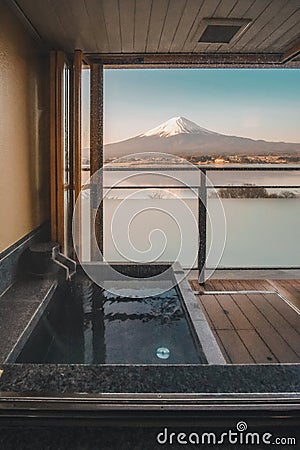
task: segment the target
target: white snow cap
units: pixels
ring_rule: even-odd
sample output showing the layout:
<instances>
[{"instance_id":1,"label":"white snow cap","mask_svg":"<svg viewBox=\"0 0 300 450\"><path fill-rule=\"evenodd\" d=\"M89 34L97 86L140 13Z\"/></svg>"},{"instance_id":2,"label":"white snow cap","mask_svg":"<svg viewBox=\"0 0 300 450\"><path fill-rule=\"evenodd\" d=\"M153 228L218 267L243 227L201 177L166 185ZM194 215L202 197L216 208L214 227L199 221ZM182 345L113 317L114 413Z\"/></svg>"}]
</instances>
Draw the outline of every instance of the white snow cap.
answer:
<instances>
[{"instance_id":1,"label":"white snow cap","mask_svg":"<svg viewBox=\"0 0 300 450\"><path fill-rule=\"evenodd\" d=\"M188 133L197 134L219 134L201 127L195 123L183 117L177 116L179 117L174 117L165 122L158 126L140 135L140 137L149 136L169 137L172 136L184 133L184 134Z\"/></svg>"}]
</instances>

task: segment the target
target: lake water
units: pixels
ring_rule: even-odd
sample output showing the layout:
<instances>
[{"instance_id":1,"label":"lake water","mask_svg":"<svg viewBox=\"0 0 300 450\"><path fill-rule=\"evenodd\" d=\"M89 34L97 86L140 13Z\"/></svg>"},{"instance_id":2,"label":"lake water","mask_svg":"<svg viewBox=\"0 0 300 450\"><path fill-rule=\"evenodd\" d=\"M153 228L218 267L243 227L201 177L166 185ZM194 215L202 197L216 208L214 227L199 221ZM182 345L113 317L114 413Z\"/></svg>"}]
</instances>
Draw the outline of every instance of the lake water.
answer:
<instances>
[{"instance_id":1,"label":"lake water","mask_svg":"<svg viewBox=\"0 0 300 450\"><path fill-rule=\"evenodd\" d=\"M197 268L197 255L199 243L198 228L198 204L197 189L182 188L183 179L177 176L176 180L156 175L148 175L148 180L144 174L130 181L130 185L135 185L135 189L117 189L106 191L107 195L104 201L104 256L107 261L114 262L132 261L145 262L153 261L164 262L177 260L186 268ZM209 198L207 206L207 267L300 267L300 198L221 199ZM259 173L246 173L229 172L214 173L214 183L222 185L242 184L249 183L258 185L279 186L278 192L283 190L282 186L299 186L300 171L274 173L269 172ZM89 237L89 190L86 189L82 205L83 243L83 260L90 260ZM197 174L193 174L193 179L184 180L184 184L197 185ZM120 180L116 180L118 174L114 174L107 182L120 186ZM144 190L141 186L152 184L155 188ZM170 179L173 184L166 189L162 189L164 185L170 184ZM123 181L123 186L129 187L128 180ZM294 188L288 188L296 193L300 193Z\"/></svg>"}]
</instances>

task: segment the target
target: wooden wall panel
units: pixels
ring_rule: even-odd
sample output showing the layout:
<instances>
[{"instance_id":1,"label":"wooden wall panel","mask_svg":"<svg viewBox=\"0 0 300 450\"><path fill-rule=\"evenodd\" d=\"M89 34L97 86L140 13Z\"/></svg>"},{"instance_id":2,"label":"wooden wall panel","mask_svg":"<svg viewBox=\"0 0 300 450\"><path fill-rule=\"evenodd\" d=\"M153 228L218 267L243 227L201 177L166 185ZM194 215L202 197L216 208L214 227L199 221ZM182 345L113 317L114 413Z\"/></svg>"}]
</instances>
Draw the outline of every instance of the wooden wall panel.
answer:
<instances>
[{"instance_id":1,"label":"wooden wall panel","mask_svg":"<svg viewBox=\"0 0 300 450\"><path fill-rule=\"evenodd\" d=\"M168 9L169 1L167 0L153 0L150 21L149 26L149 30L147 39L146 52L157 52L159 44L167 13Z\"/></svg>"},{"instance_id":2,"label":"wooden wall panel","mask_svg":"<svg viewBox=\"0 0 300 450\"><path fill-rule=\"evenodd\" d=\"M82 180L81 179L81 104L82 62L82 53L80 50L76 50L74 55L73 68L73 111L72 120L73 124L72 128L73 140L73 169L74 191L74 206L81 191ZM82 211L81 206L81 202L79 201L76 208L75 226L73 230L75 234L75 240L78 244L76 251L78 258L81 258L81 217Z\"/></svg>"},{"instance_id":3,"label":"wooden wall panel","mask_svg":"<svg viewBox=\"0 0 300 450\"><path fill-rule=\"evenodd\" d=\"M166 16L160 39L159 44L158 50L162 52L169 52L171 44L175 35L177 28L185 8L187 1L183 0L179 2L170 2L169 5Z\"/></svg>"},{"instance_id":4,"label":"wooden wall panel","mask_svg":"<svg viewBox=\"0 0 300 450\"><path fill-rule=\"evenodd\" d=\"M50 217L51 225L51 239L56 242L58 238L57 235L57 185L56 180L57 176L56 157L56 122L55 118L56 112L56 52L51 50L50 59L50 205L51 219Z\"/></svg>"},{"instance_id":5,"label":"wooden wall panel","mask_svg":"<svg viewBox=\"0 0 300 450\"><path fill-rule=\"evenodd\" d=\"M152 6L152 0L136 0L135 5L135 12L134 35L134 51L141 51L146 52L146 46L149 29L150 17Z\"/></svg>"},{"instance_id":6,"label":"wooden wall panel","mask_svg":"<svg viewBox=\"0 0 300 450\"><path fill-rule=\"evenodd\" d=\"M181 51L188 52L198 51L202 52L203 48L207 48L207 44L202 44L198 43L198 38L197 31L200 23L203 18L213 17L215 11L219 4L219 0L211 0L210 2L204 1L204 2L195 21L194 27L190 31L190 33Z\"/></svg>"},{"instance_id":7,"label":"wooden wall panel","mask_svg":"<svg viewBox=\"0 0 300 450\"><path fill-rule=\"evenodd\" d=\"M121 48L122 52L133 52L134 45L135 11L135 0L122 0L119 4L120 10L119 15L120 13L120 22L121 44Z\"/></svg>"},{"instance_id":8,"label":"wooden wall panel","mask_svg":"<svg viewBox=\"0 0 300 450\"><path fill-rule=\"evenodd\" d=\"M110 52L122 52L121 41L120 18L120 13L118 4L118 0L111 0L107 1L102 1L104 17L105 25L107 31L108 43L108 47ZM101 43L98 44L101 45Z\"/></svg>"},{"instance_id":9,"label":"wooden wall panel","mask_svg":"<svg viewBox=\"0 0 300 450\"><path fill-rule=\"evenodd\" d=\"M65 59L64 53L59 51L56 56L56 106L55 110L56 144L56 178L57 200L57 240L64 249L64 230L65 226L64 213L64 156L63 133L64 124L62 112L63 112L63 87L62 76Z\"/></svg>"},{"instance_id":10,"label":"wooden wall panel","mask_svg":"<svg viewBox=\"0 0 300 450\"><path fill-rule=\"evenodd\" d=\"M257 38L257 36L264 28L276 15L280 13L281 5L277 3L271 1L255 21L251 22L245 33L235 42L233 44L234 49L237 51L243 51L246 47L248 52L251 48L251 42Z\"/></svg>"},{"instance_id":11,"label":"wooden wall panel","mask_svg":"<svg viewBox=\"0 0 300 450\"><path fill-rule=\"evenodd\" d=\"M75 21L73 27L77 27L80 31L77 35L76 45L75 49L79 48L85 50L89 45L95 48L97 52L108 52L109 48L107 34L106 24L105 24L103 8L99 0L90 0L86 2L81 2L72 0L68 0L72 5L69 6L73 9L73 17L75 17Z\"/></svg>"},{"instance_id":12,"label":"wooden wall panel","mask_svg":"<svg viewBox=\"0 0 300 450\"><path fill-rule=\"evenodd\" d=\"M74 55L73 74L73 141L74 167L74 195L76 200L81 190L81 123L81 89L82 57L82 53L80 50L76 50Z\"/></svg>"},{"instance_id":13,"label":"wooden wall panel","mask_svg":"<svg viewBox=\"0 0 300 450\"><path fill-rule=\"evenodd\" d=\"M259 46L264 46L265 49L265 43L268 38L272 36L273 32L283 27L285 22L295 13L296 6L295 1L292 0L287 3L285 7L283 8L268 21L262 28L259 33L257 33L247 42L247 48L250 44L253 51L257 51ZM298 6L300 6L299 0L297 0Z\"/></svg>"},{"instance_id":14,"label":"wooden wall panel","mask_svg":"<svg viewBox=\"0 0 300 450\"><path fill-rule=\"evenodd\" d=\"M170 48L170 52L180 52L184 44L186 39L190 34L193 27L203 4L204 0L200 1L196 0L188 0L186 4L185 8L181 16L173 39Z\"/></svg>"}]
</instances>

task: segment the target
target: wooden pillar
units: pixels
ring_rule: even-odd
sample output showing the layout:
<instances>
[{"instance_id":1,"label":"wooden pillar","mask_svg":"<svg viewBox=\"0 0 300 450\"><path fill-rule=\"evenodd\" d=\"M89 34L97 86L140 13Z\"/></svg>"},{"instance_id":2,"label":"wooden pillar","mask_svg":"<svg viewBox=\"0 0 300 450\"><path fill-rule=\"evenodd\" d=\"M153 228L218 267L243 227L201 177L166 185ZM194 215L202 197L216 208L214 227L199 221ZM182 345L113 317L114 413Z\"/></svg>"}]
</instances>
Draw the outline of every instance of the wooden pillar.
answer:
<instances>
[{"instance_id":1,"label":"wooden pillar","mask_svg":"<svg viewBox=\"0 0 300 450\"><path fill-rule=\"evenodd\" d=\"M90 171L94 181L91 187L91 199L101 200L98 209L96 203L91 201L91 261L99 260L99 252L97 246L103 255L103 204L102 200L103 196L103 180L102 173L95 175L98 170L103 168L103 64L91 64L90 117Z\"/></svg>"},{"instance_id":2,"label":"wooden pillar","mask_svg":"<svg viewBox=\"0 0 300 450\"><path fill-rule=\"evenodd\" d=\"M73 71L73 115L72 119L73 143L73 159L74 189L74 205L81 191L82 180L81 179L81 94L82 57L82 53L80 50L76 50L74 54ZM72 231L76 234L75 239L76 243L78 243L78 247L75 250L80 260L81 256L81 235L82 231L81 222L81 215L82 213L81 204L76 205L75 229Z\"/></svg>"},{"instance_id":3,"label":"wooden pillar","mask_svg":"<svg viewBox=\"0 0 300 450\"><path fill-rule=\"evenodd\" d=\"M57 100L56 85L57 81L56 66L56 58L57 56L55 51L51 51L50 56L50 201L51 237L52 241L58 241L57 230L58 226L57 221L57 167L56 162L57 158L56 151L57 134L56 123L56 104Z\"/></svg>"},{"instance_id":4,"label":"wooden pillar","mask_svg":"<svg viewBox=\"0 0 300 450\"><path fill-rule=\"evenodd\" d=\"M65 186L64 179L65 170L64 165L64 157L65 151L64 142L65 122L63 114L63 110L65 91L65 87L63 83L63 75L66 58L64 53L60 51L52 51L50 58L50 68L51 72L50 81L50 139L51 183L51 239L60 243L63 250L65 246L65 240L64 231L65 227L64 206L64 190Z\"/></svg>"}]
</instances>

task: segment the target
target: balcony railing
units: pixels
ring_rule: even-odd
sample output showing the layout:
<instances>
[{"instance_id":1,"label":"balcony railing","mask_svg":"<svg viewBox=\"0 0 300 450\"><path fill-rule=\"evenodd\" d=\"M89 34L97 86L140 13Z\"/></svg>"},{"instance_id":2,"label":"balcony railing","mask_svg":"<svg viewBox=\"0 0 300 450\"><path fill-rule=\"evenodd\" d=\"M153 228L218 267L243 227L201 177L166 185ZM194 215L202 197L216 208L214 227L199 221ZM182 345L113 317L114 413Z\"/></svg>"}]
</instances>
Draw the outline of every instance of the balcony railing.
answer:
<instances>
[{"instance_id":1,"label":"balcony railing","mask_svg":"<svg viewBox=\"0 0 300 450\"><path fill-rule=\"evenodd\" d=\"M104 259L109 262L134 261L142 262L179 260L185 269L198 269L203 283L207 271L216 269L281 269L300 268L300 166L292 165L225 165L223 166L203 166L191 169L186 167L109 167L103 171L103 241ZM89 229L89 189L86 189L82 204L84 230ZM84 233L83 240L83 259L90 260L89 237Z\"/></svg>"}]
</instances>

